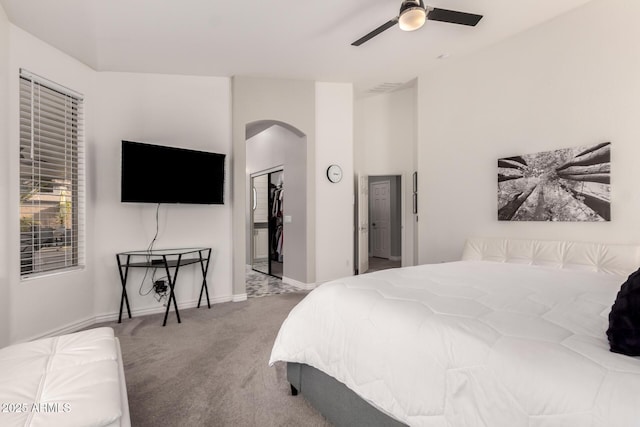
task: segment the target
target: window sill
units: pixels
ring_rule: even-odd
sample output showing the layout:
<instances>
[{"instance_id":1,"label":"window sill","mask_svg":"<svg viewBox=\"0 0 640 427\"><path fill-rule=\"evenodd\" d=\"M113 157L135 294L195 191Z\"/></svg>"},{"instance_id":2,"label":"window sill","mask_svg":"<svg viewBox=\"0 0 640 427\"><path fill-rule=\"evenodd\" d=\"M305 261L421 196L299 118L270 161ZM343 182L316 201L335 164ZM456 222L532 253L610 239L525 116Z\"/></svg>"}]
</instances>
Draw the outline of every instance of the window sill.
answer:
<instances>
[{"instance_id":1,"label":"window sill","mask_svg":"<svg viewBox=\"0 0 640 427\"><path fill-rule=\"evenodd\" d=\"M20 277L20 282L27 282L49 277L61 275L74 272L83 271L85 268L85 266L74 266L76 267L71 267L63 269L38 273L34 273L25 275Z\"/></svg>"}]
</instances>

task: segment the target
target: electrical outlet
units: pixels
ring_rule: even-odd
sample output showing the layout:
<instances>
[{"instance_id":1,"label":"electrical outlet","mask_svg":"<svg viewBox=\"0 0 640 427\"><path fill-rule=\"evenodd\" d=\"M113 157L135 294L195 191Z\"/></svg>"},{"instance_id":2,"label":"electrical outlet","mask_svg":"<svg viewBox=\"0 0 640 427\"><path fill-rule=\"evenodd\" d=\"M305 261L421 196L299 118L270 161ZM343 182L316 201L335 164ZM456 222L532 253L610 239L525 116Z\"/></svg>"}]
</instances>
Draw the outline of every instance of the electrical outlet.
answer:
<instances>
[{"instance_id":1,"label":"electrical outlet","mask_svg":"<svg viewBox=\"0 0 640 427\"><path fill-rule=\"evenodd\" d=\"M154 282L154 291L157 293L162 293L166 292L167 288L167 284L166 284L165 280L158 280Z\"/></svg>"}]
</instances>

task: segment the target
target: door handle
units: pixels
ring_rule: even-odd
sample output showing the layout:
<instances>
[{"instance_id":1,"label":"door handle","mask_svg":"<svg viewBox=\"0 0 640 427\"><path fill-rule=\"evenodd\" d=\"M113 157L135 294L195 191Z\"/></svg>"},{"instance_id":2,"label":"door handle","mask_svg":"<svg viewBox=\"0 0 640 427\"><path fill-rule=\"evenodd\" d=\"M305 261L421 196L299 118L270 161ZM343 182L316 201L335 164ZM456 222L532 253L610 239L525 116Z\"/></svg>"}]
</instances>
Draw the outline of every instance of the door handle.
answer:
<instances>
[{"instance_id":1,"label":"door handle","mask_svg":"<svg viewBox=\"0 0 640 427\"><path fill-rule=\"evenodd\" d=\"M253 201L252 210L254 210L255 212L257 205L257 191L255 187L252 188L253 197Z\"/></svg>"}]
</instances>

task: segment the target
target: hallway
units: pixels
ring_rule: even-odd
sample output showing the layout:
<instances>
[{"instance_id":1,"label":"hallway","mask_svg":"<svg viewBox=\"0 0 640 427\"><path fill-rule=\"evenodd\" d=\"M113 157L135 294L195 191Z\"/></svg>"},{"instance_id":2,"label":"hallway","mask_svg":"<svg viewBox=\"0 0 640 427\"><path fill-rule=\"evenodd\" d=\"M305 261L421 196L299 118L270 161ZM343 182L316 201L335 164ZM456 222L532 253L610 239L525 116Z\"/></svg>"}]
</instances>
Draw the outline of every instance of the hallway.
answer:
<instances>
[{"instance_id":1,"label":"hallway","mask_svg":"<svg viewBox=\"0 0 640 427\"><path fill-rule=\"evenodd\" d=\"M369 268L366 272L371 272L383 270L388 269L401 267L401 260L394 261L387 259L375 257L369 257Z\"/></svg>"}]
</instances>

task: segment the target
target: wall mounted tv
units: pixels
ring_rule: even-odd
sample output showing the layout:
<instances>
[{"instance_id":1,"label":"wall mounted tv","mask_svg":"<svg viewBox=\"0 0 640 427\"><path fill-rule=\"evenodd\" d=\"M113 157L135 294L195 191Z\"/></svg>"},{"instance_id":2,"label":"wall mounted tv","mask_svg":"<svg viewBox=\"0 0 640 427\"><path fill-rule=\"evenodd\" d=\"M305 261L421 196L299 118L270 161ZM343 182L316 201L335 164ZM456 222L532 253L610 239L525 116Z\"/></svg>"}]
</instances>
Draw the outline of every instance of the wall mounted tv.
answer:
<instances>
[{"instance_id":1,"label":"wall mounted tv","mask_svg":"<svg viewBox=\"0 0 640 427\"><path fill-rule=\"evenodd\" d=\"M221 154L128 141L122 141L121 196L121 202L158 203L205 204L224 204L225 155Z\"/></svg>"}]
</instances>

